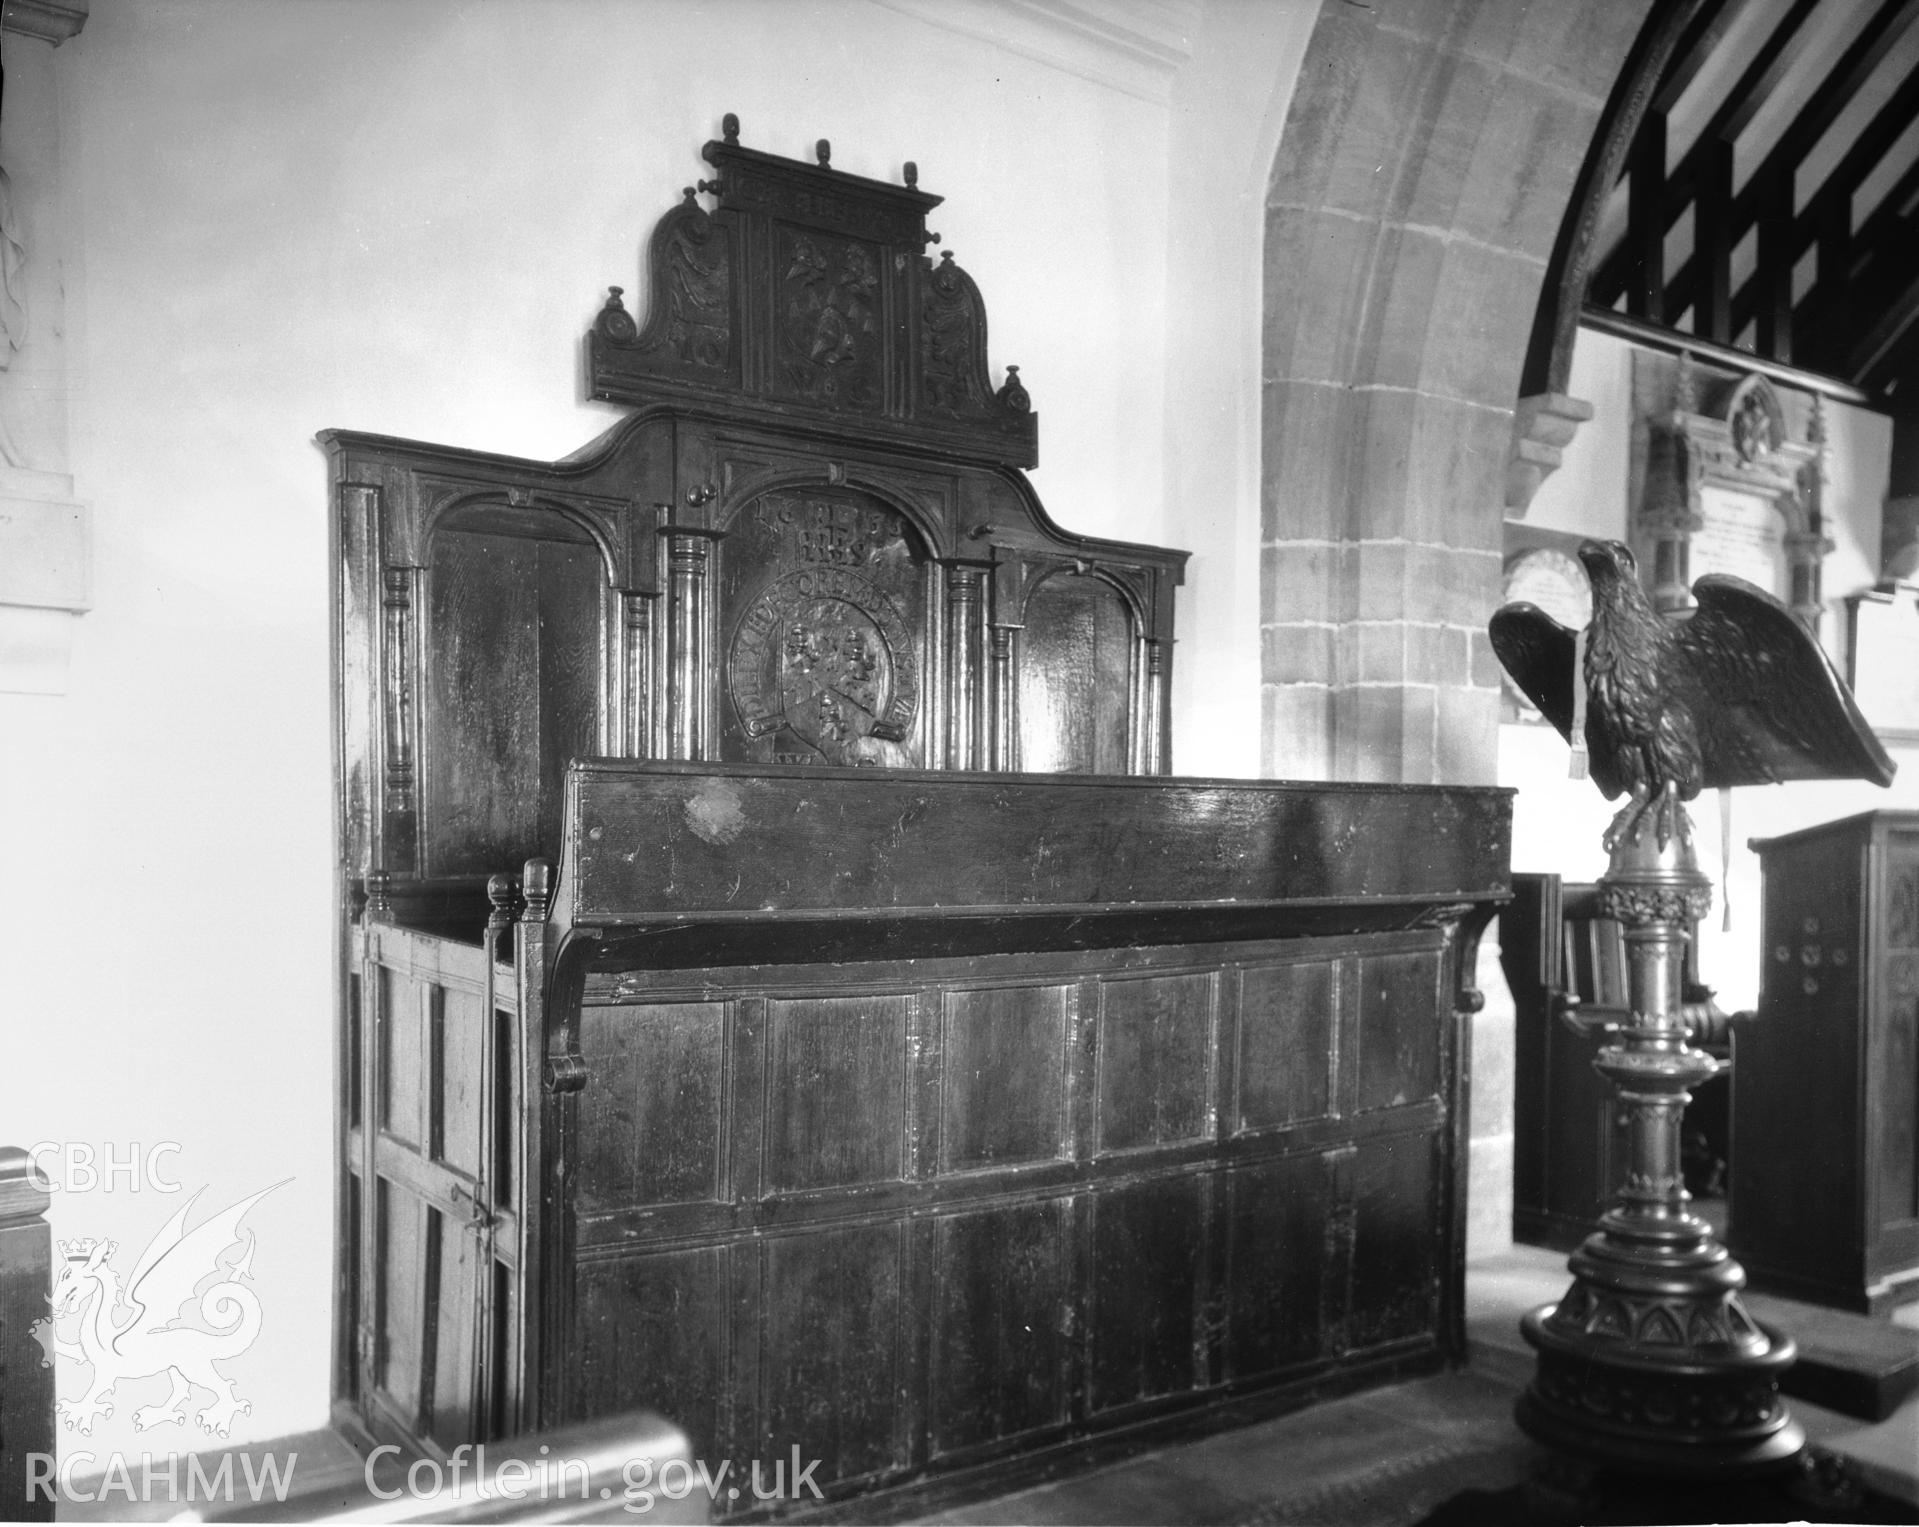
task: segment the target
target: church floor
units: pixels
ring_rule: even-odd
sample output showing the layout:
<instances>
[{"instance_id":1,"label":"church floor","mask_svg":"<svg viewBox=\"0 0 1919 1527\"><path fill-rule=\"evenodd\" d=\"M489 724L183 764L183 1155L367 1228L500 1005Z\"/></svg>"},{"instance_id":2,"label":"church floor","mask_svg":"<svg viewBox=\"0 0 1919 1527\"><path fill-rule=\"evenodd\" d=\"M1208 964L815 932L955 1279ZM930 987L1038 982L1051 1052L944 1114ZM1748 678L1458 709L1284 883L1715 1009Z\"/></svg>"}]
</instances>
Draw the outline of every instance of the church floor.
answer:
<instances>
[{"instance_id":1,"label":"church floor","mask_svg":"<svg viewBox=\"0 0 1919 1527\"><path fill-rule=\"evenodd\" d=\"M1411 1527L1462 1490L1505 1490L1526 1475L1535 1451L1512 1423L1512 1404L1532 1375L1532 1354L1517 1330L1521 1314L1561 1295L1568 1281L1564 1254L1516 1245L1511 1250L1470 1263L1467 1274L1469 1363L1462 1371L1381 1388L1192 1443L1149 1452L1108 1467L925 1518L934 1524L1245 1524L1249 1527ZM1869 1423L1793 1399L1790 1407L1814 1443L1846 1456L1866 1487L1919 1507L1919 1397L1916 1393L1883 1422ZM1919 1305L1907 1305L1896 1319L1919 1328Z\"/></svg>"},{"instance_id":2,"label":"church floor","mask_svg":"<svg viewBox=\"0 0 1919 1527\"><path fill-rule=\"evenodd\" d=\"M1531 1376L1532 1359L1517 1330L1521 1313L1558 1297L1568 1282L1562 1253L1519 1246L1468 1266L1469 1363L1461 1370L1333 1400L1270 1421L1155 1450L1029 1489L918 1518L932 1524L1244 1524L1248 1527L1411 1527L1460 1491L1503 1491L1523 1478L1535 1453L1511 1422L1513 1401ZM1919 1393L1880 1423L1865 1422L1794 1399L1791 1408L1814 1442L1846 1456L1867 1487L1919 1508ZM318 1487L275 1517L321 1519L353 1504L360 1463L337 1435L316 1432L293 1440L313 1465L309 1481L337 1477L338 1494ZM107 1507L62 1504L60 1520L166 1519L181 1508L161 1503L145 1510L117 1500ZM1919 1305L1908 1305L1897 1317L1901 1325L1919 1326Z\"/></svg>"}]
</instances>

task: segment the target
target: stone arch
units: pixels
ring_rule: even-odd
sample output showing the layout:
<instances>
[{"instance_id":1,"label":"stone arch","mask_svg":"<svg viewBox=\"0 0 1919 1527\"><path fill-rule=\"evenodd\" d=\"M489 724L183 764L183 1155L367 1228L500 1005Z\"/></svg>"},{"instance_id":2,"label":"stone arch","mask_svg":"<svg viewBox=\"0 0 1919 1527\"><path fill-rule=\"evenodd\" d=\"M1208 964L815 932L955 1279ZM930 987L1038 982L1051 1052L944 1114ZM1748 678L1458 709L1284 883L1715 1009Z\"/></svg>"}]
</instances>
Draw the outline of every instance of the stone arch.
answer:
<instances>
[{"instance_id":1,"label":"stone arch","mask_svg":"<svg viewBox=\"0 0 1919 1527\"><path fill-rule=\"evenodd\" d=\"M1489 782L1496 772L1498 672L1483 631L1500 589L1503 487L1516 397L1547 263L1605 102L1650 8L1650 0L1525 4L1488 0L1322 0L1267 189L1262 404L1262 720L1266 772L1291 777L1458 783Z\"/></svg>"}]
</instances>

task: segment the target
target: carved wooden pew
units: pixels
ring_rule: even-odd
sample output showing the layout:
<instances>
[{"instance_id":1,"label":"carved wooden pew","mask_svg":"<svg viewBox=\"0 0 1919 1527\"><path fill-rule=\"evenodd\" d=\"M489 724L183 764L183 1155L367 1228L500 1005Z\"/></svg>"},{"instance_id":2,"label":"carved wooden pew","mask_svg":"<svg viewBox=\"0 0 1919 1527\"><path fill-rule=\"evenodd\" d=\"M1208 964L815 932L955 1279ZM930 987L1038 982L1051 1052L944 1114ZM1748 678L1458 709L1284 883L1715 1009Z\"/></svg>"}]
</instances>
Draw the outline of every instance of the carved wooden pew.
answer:
<instances>
[{"instance_id":1,"label":"carved wooden pew","mask_svg":"<svg viewBox=\"0 0 1919 1527\"><path fill-rule=\"evenodd\" d=\"M1037 460L1037 422L1018 376L991 385L980 293L952 260L925 257L932 195L744 149L733 124L703 151L719 175L658 225L644 324L614 294L588 336L589 391L634 411L596 443L555 463L329 431L336 517L341 1019L339 1422L430 1454L645 1407L672 1418L703 1460L807 1461L829 1496L1028 1466L1103 1436L1245 1405L1275 1407L1446 1360L1461 1349L1463 1058L1458 1015L1477 931L1506 890L1506 792L1165 779L1177 551L1073 535L1050 521L1022 472Z\"/></svg>"}]
</instances>

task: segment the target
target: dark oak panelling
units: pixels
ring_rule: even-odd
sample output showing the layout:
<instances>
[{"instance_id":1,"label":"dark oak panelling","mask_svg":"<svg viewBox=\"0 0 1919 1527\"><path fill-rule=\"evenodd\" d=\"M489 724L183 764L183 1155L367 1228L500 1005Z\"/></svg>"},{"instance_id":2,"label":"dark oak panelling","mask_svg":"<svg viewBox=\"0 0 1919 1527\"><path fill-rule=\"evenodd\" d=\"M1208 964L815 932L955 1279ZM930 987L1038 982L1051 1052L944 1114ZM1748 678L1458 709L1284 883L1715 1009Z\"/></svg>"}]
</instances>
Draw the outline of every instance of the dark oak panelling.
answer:
<instances>
[{"instance_id":1,"label":"dark oak panelling","mask_svg":"<svg viewBox=\"0 0 1919 1527\"><path fill-rule=\"evenodd\" d=\"M1327 1231L1333 1226L1334 1180L1329 1159L1318 1153L1305 1153L1236 1169L1226 1175L1228 1231L1225 1380L1241 1381L1311 1364L1325 1356L1328 1332L1339 1311L1328 1263Z\"/></svg>"},{"instance_id":2,"label":"dark oak panelling","mask_svg":"<svg viewBox=\"0 0 1919 1527\"><path fill-rule=\"evenodd\" d=\"M517 863L558 839L564 770L570 759L598 751L601 562L596 548L565 521L551 516L545 536L443 532L435 537L427 580L427 636L434 654L426 679L424 806L433 875L482 874L501 863Z\"/></svg>"},{"instance_id":3,"label":"dark oak panelling","mask_svg":"<svg viewBox=\"0 0 1919 1527\"><path fill-rule=\"evenodd\" d=\"M933 1310L935 1337L930 1385L930 1454L934 1458L1061 1425L1070 1418L1071 1385L1078 1337L1074 1319L1073 1204L1069 1199L1055 1198L940 1218L934 1234L934 1276L938 1290Z\"/></svg>"},{"instance_id":4,"label":"dark oak panelling","mask_svg":"<svg viewBox=\"0 0 1919 1527\"><path fill-rule=\"evenodd\" d=\"M760 1457L784 1457L796 1443L803 1457L826 1460L818 1475L823 1482L881 1471L902 1456L894 1422L900 1415L899 1365L902 1328L901 1266L903 1225L898 1222L850 1226L768 1238L760 1242L763 1350Z\"/></svg>"},{"instance_id":5,"label":"dark oak panelling","mask_svg":"<svg viewBox=\"0 0 1919 1527\"><path fill-rule=\"evenodd\" d=\"M720 1089L724 1074L725 1008L723 1003L689 1002L590 1007L581 1013L582 1058L604 1082L581 1097L580 1206L584 1210L719 1199L724 1124Z\"/></svg>"},{"instance_id":6,"label":"dark oak panelling","mask_svg":"<svg viewBox=\"0 0 1919 1527\"><path fill-rule=\"evenodd\" d=\"M940 1057L941 1101L940 1166L948 1173L1058 1159L1067 1143L1060 1116L1064 1105L1071 989L1060 985L950 990L943 996Z\"/></svg>"},{"instance_id":7,"label":"dark oak panelling","mask_svg":"<svg viewBox=\"0 0 1919 1527\"><path fill-rule=\"evenodd\" d=\"M1434 1329L1437 1315L1440 1241L1430 1230L1437 1212L1439 1153L1435 1138L1424 1133L1388 1137L1360 1144L1354 1162L1352 1283L1344 1334L1350 1348L1361 1349L1385 1342L1424 1337Z\"/></svg>"},{"instance_id":8,"label":"dark oak panelling","mask_svg":"<svg viewBox=\"0 0 1919 1527\"><path fill-rule=\"evenodd\" d=\"M901 1177L905 1074L904 1065L906 1023L913 1000L910 996L880 995L869 997L771 1000L766 1004L771 1043L764 1192L836 1187Z\"/></svg>"},{"instance_id":9,"label":"dark oak panelling","mask_svg":"<svg viewBox=\"0 0 1919 1527\"><path fill-rule=\"evenodd\" d=\"M703 1357L621 1300L664 1301L714 1322L723 1283L730 1380L723 1394L644 1391L713 1418L715 1451L827 1457L830 1478L867 1483L939 1461L996 1457L1023 1438L1056 1441L1106 1415L1152 1414L1220 1386L1270 1383L1383 1351L1441 1353L1439 1270L1448 1233L1439 1178L1451 1153L1450 1117L1438 1097L1444 934L1417 930L1392 935L958 959L633 972L590 984L581 1022L580 1162L574 1190L583 1235L572 1342L620 1356L569 1391L573 1420L642 1400L623 1370L674 1368ZM685 1176L680 1209L665 1182L688 1151L700 1166ZM1374 1096L1390 1065L1406 1068L1390 1099ZM1215 1122L1234 1107L1242 1128L1223 1137ZM665 1234L683 1238L685 1253L653 1250ZM723 1252L730 1274L688 1256ZM724 980L726 1002L693 999Z\"/></svg>"},{"instance_id":10,"label":"dark oak panelling","mask_svg":"<svg viewBox=\"0 0 1919 1527\"><path fill-rule=\"evenodd\" d=\"M1098 698L1128 693L1133 682L1132 622L1123 595L1104 579L1065 572L1046 578L1027 598L1021 644L1019 707L1021 740L1020 768L1033 772L1129 773L1128 710Z\"/></svg>"},{"instance_id":11,"label":"dark oak panelling","mask_svg":"<svg viewBox=\"0 0 1919 1527\"><path fill-rule=\"evenodd\" d=\"M1410 1026L1403 1021L1406 1012L1432 1009L1440 998L1441 960L1436 952L1374 957L1364 963L1359 984L1357 1093L1356 1106L1360 1111L1395 1106L1436 1095L1439 1085L1439 1026Z\"/></svg>"},{"instance_id":12,"label":"dark oak panelling","mask_svg":"<svg viewBox=\"0 0 1919 1527\"><path fill-rule=\"evenodd\" d=\"M1276 1127L1325 1116L1333 1112L1339 1060L1338 984L1341 965L1329 960L1248 967L1241 974L1237 1106L1236 1128L1242 1131Z\"/></svg>"},{"instance_id":13,"label":"dark oak panelling","mask_svg":"<svg viewBox=\"0 0 1919 1527\"><path fill-rule=\"evenodd\" d=\"M1110 1152L1199 1140L1211 1134L1213 1119L1211 1108L1217 980L1211 973L1104 982L1099 1037L1099 1151Z\"/></svg>"},{"instance_id":14,"label":"dark oak panelling","mask_svg":"<svg viewBox=\"0 0 1919 1527\"><path fill-rule=\"evenodd\" d=\"M579 1263L577 1328L586 1335L569 1366L567 1412L577 1415L609 1415L639 1408L673 1416L699 1449L718 1449L727 1443L729 1375L726 1358L729 1251L707 1246Z\"/></svg>"},{"instance_id":15,"label":"dark oak panelling","mask_svg":"<svg viewBox=\"0 0 1919 1527\"><path fill-rule=\"evenodd\" d=\"M1201 1333L1211 1179L1206 1176L1177 1176L1116 1188L1094 1196L1092 1214L1088 1410L1097 1413L1182 1393L1206 1383Z\"/></svg>"}]
</instances>

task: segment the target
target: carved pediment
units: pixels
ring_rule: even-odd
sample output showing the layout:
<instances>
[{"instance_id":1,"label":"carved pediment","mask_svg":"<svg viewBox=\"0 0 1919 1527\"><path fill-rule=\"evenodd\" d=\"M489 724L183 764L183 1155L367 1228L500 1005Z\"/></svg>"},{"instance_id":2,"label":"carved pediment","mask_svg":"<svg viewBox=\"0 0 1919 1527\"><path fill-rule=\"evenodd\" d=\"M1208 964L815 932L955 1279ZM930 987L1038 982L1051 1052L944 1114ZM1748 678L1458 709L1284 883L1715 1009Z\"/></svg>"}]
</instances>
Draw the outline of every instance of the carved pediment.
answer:
<instances>
[{"instance_id":1,"label":"carved pediment","mask_svg":"<svg viewBox=\"0 0 1919 1527\"><path fill-rule=\"evenodd\" d=\"M594 397L628 404L697 399L820 427L839 423L925 453L1025 468L1037 463L1037 420L1015 365L995 390L987 363L985 307L975 284L948 252L931 261L925 217L943 198L918 190L915 165L906 164L906 185L897 186L833 170L824 139L815 165L741 147L737 119L728 114L723 137L702 149L716 176L684 191L682 203L665 214L650 240L647 306L641 322L627 311L622 288L614 287L589 336L589 386Z\"/></svg>"}]
</instances>

